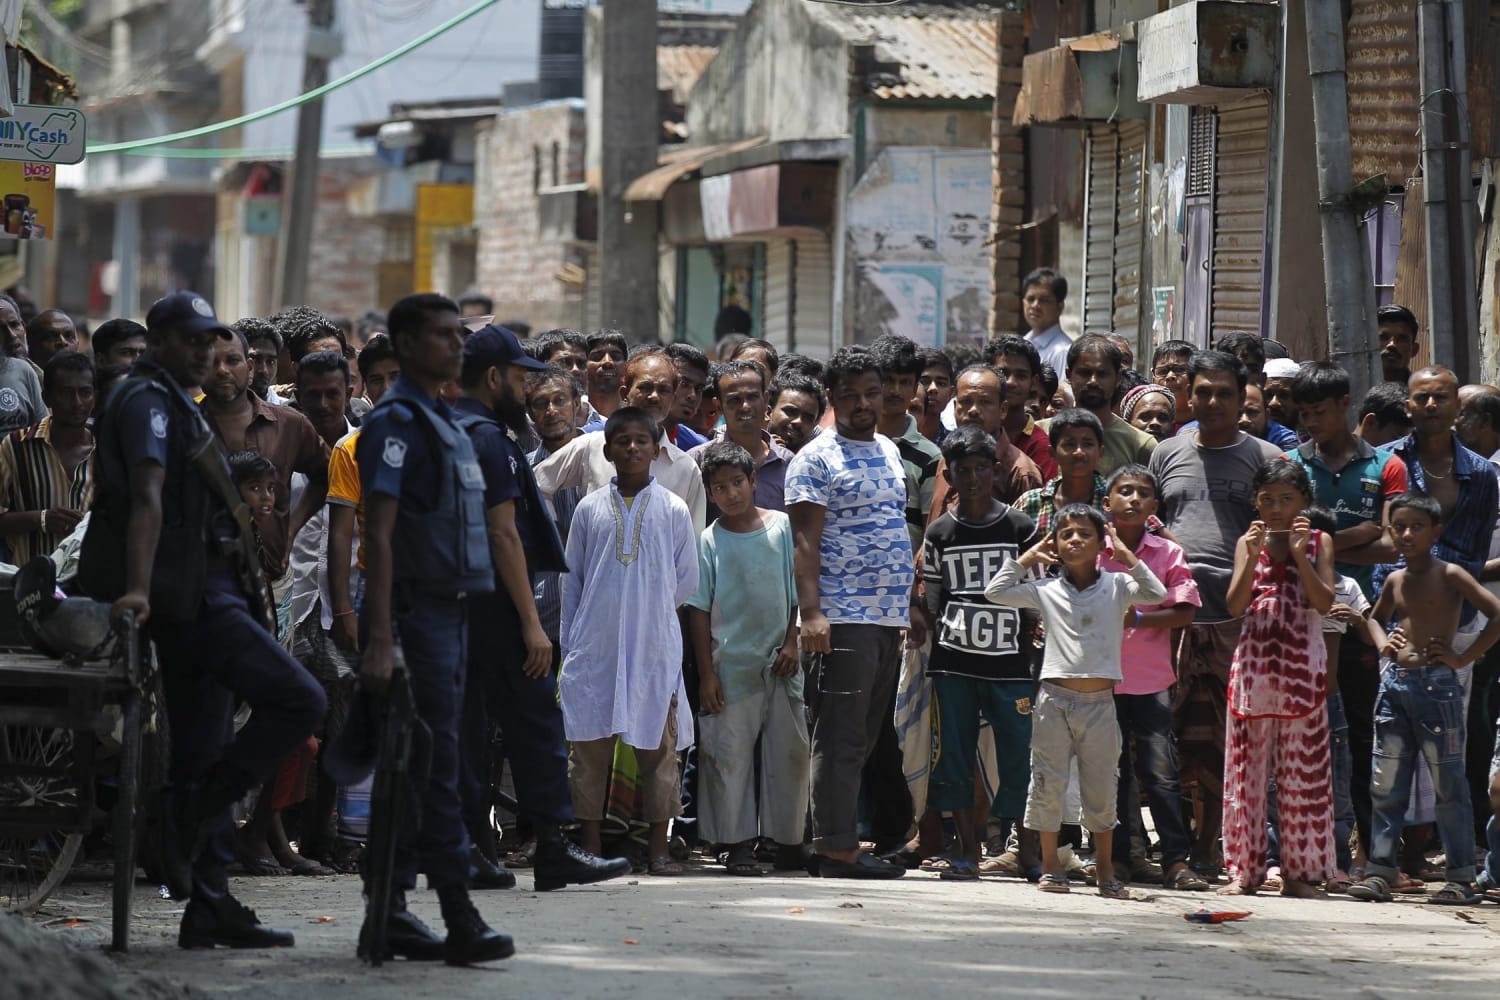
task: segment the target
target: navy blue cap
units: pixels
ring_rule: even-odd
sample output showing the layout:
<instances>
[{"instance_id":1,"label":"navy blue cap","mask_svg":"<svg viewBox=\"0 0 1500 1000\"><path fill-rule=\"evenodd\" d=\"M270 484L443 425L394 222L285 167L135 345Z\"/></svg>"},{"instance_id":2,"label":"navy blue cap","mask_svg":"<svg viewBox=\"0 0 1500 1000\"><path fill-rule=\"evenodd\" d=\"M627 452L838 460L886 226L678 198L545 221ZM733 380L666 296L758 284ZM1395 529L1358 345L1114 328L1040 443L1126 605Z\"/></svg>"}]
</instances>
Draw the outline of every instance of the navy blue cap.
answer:
<instances>
[{"instance_id":1,"label":"navy blue cap","mask_svg":"<svg viewBox=\"0 0 1500 1000\"><path fill-rule=\"evenodd\" d=\"M549 371L549 365L528 355L524 350L515 334L509 329L491 324L469 335L465 341L464 350L464 362L475 361L484 366L511 365L538 371Z\"/></svg>"},{"instance_id":2,"label":"navy blue cap","mask_svg":"<svg viewBox=\"0 0 1500 1000\"><path fill-rule=\"evenodd\" d=\"M146 324L149 330L196 333L212 330L218 332L222 339L233 339L234 335L229 328L218 320L210 303L196 292L184 290L169 294L153 304L147 315Z\"/></svg>"}]
</instances>

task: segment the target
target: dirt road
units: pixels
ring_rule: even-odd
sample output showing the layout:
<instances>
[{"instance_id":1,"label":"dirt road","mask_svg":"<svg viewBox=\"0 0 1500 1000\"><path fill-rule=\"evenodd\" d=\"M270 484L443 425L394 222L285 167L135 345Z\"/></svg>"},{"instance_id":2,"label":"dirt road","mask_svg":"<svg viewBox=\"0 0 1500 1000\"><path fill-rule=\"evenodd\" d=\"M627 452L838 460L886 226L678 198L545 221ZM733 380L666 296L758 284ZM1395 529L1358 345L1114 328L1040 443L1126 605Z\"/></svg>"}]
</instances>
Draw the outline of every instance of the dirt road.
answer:
<instances>
[{"instance_id":1,"label":"dirt road","mask_svg":"<svg viewBox=\"0 0 1500 1000\"><path fill-rule=\"evenodd\" d=\"M358 879L236 879L235 892L267 921L296 929L297 948L276 953L182 952L174 944L180 906L139 887L134 951L116 962L123 973L162 975L213 996L314 999L343 996L387 1000L489 998L739 998L1108 997L1133 998L1232 997L1320 998L1493 997L1500 995L1500 907L1457 909L1404 901L1380 906L1343 900L1304 902L1262 897L1241 901L1136 888L1134 902L1104 901L1076 883L1072 895L1046 895L1020 881L950 883L920 872L887 884L772 876L746 881L703 870L675 880L649 877L538 895L523 872L518 890L476 894L486 918L517 937L517 956L478 971L399 963L373 971L354 959L353 944L362 914ZM102 943L109 935L106 886L70 885L45 908L44 919L81 917L52 923L52 931L86 944ZM1255 915L1241 923L1209 927L1184 922L1183 913L1205 904L1217 909L1247 909ZM412 909L440 929L435 896L418 889Z\"/></svg>"}]
</instances>

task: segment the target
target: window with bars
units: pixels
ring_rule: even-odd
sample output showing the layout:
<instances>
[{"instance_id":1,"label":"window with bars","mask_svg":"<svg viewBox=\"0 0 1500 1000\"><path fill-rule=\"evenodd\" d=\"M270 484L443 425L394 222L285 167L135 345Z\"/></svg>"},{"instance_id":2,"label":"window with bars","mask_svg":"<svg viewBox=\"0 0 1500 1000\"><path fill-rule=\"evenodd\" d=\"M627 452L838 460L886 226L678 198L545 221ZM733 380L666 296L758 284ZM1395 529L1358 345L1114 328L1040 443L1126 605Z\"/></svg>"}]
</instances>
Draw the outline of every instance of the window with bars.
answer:
<instances>
[{"instance_id":1,"label":"window with bars","mask_svg":"<svg viewBox=\"0 0 1500 1000\"><path fill-rule=\"evenodd\" d=\"M1214 156L1217 127L1217 114L1213 108L1195 106L1190 109L1186 196L1212 196L1214 189Z\"/></svg>"}]
</instances>

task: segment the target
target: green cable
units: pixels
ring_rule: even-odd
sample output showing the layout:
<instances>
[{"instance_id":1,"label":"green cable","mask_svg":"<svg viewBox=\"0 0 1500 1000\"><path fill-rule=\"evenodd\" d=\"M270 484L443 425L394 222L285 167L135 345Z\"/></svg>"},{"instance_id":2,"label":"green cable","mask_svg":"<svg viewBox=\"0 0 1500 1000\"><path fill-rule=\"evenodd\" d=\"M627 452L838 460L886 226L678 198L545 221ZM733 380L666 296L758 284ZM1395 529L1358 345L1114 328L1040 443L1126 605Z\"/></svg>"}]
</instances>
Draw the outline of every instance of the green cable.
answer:
<instances>
[{"instance_id":1,"label":"green cable","mask_svg":"<svg viewBox=\"0 0 1500 1000\"><path fill-rule=\"evenodd\" d=\"M499 2L499 0L480 0L473 6L377 59L345 75L307 92L263 109L224 121L158 137L86 146L86 153L90 155L128 152L133 150L175 143L210 135L267 118L321 97L358 80L402 57Z\"/></svg>"},{"instance_id":2,"label":"green cable","mask_svg":"<svg viewBox=\"0 0 1500 1000\"><path fill-rule=\"evenodd\" d=\"M160 157L166 159L201 160L290 160L295 158L295 150L291 147L265 148L152 148L124 151L124 155ZM329 158L372 154L370 147L362 145L321 146L320 157Z\"/></svg>"}]
</instances>

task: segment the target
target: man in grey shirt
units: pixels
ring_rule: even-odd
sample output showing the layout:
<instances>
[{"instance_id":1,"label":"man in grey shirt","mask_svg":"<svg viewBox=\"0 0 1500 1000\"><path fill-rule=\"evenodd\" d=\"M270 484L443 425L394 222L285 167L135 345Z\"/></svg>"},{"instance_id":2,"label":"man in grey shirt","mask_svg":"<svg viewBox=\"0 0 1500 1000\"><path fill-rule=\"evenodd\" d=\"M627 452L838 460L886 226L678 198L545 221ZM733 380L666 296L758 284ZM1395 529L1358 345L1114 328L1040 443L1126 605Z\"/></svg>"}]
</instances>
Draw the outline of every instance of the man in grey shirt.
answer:
<instances>
[{"instance_id":1,"label":"man in grey shirt","mask_svg":"<svg viewBox=\"0 0 1500 1000\"><path fill-rule=\"evenodd\" d=\"M12 431L38 423L48 411L43 401L41 383L36 371L26 360L13 357L2 357L0 361L0 435L8 434Z\"/></svg>"},{"instance_id":2,"label":"man in grey shirt","mask_svg":"<svg viewBox=\"0 0 1500 1000\"><path fill-rule=\"evenodd\" d=\"M1163 442L1152 454L1150 469L1159 482L1159 516L1184 550L1202 599L1193 625L1184 631L1177 662L1178 684L1174 705L1184 781L1195 775L1204 804L1191 864L1201 874L1217 875L1223 864L1217 853L1221 821L1228 677L1241 621L1230 616L1224 604L1233 570L1235 544L1255 517L1251 483L1256 472L1266 461L1281 457L1280 450L1237 429L1249 377L1246 367L1232 355L1214 351L1195 352L1189 363L1189 401L1198 429Z\"/></svg>"}]
</instances>

